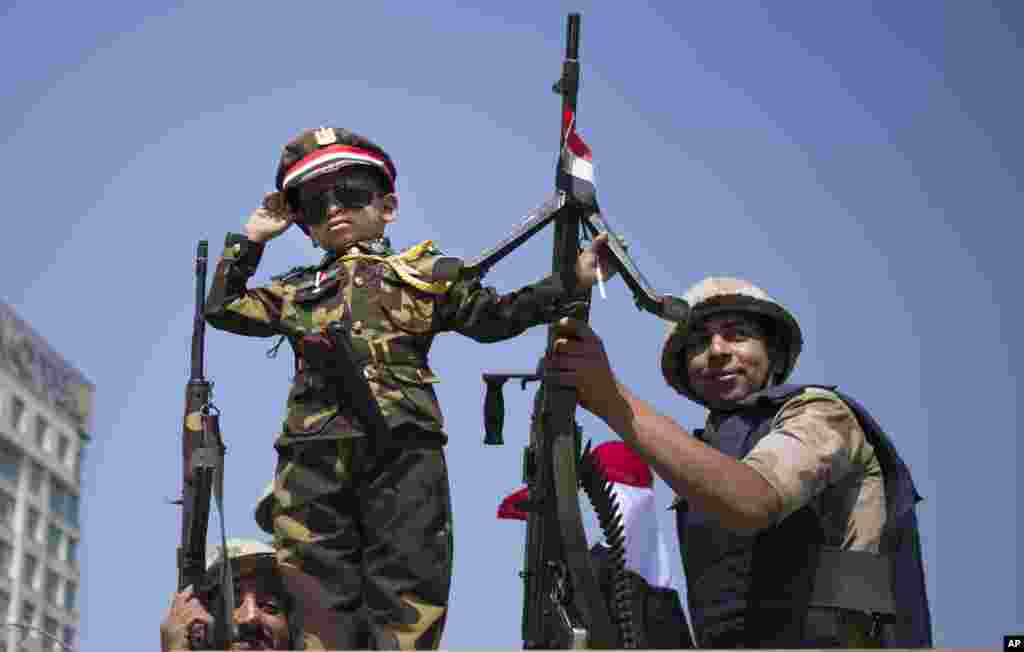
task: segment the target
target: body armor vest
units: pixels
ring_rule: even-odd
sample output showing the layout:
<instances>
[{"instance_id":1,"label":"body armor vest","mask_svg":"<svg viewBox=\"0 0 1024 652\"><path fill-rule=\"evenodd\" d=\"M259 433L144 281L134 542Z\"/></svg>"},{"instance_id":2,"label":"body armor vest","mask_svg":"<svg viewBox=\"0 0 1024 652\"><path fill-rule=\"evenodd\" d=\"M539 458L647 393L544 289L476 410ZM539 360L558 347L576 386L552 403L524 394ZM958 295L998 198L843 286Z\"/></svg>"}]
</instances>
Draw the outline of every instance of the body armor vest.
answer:
<instances>
[{"instance_id":1,"label":"body armor vest","mask_svg":"<svg viewBox=\"0 0 1024 652\"><path fill-rule=\"evenodd\" d=\"M879 554L826 547L818 515L807 505L777 524L754 535L739 535L719 527L714 517L689 509L685 501L677 502L677 528L687 576L690 610L700 646L789 648L836 645L850 647L852 641L842 640L842 619L868 619L871 641L887 647L930 647L932 643L930 616L926 595L915 506L922 497L916 492L909 471L885 433L864 408L851 398L836 392L855 414L879 460L885 481L887 519ZM736 459L744 458L769 431L774 417L785 403L810 385L785 385L768 388L745 399L737 409L726 414L715 432L695 431L695 435L710 446Z\"/></svg>"}]
</instances>

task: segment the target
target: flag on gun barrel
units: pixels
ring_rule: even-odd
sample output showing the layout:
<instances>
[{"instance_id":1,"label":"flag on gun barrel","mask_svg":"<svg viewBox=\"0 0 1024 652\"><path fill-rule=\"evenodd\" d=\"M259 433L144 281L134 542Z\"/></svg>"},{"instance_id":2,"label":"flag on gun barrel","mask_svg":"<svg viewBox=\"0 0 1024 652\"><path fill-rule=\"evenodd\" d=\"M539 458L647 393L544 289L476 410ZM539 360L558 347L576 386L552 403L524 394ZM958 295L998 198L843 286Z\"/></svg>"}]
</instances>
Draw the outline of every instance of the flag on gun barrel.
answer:
<instances>
[{"instance_id":1,"label":"flag on gun barrel","mask_svg":"<svg viewBox=\"0 0 1024 652\"><path fill-rule=\"evenodd\" d=\"M557 177L557 187L574 200L597 211L596 192L594 181L594 170L591 150L575 130L575 114L566 110L563 115L563 129L565 133L564 144L561 154Z\"/></svg>"}]
</instances>

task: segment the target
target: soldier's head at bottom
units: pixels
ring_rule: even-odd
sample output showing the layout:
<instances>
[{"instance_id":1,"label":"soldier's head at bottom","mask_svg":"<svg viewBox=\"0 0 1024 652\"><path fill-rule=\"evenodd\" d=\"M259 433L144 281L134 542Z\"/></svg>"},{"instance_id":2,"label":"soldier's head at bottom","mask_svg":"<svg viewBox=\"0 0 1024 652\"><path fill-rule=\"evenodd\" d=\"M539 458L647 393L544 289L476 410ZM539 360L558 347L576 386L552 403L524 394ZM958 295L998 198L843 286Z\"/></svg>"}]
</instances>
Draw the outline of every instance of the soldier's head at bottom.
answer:
<instances>
[{"instance_id":1,"label":"soldier's head at bottom","mask_svg":"<svg viewBox=\"0 0 1024 652\"><path fill-rule=\"evenodd\" d=\"M683 296L691 307L690 320L671 327L662 355L662 369L667 382L685 396L712 409L726 408L769 386L783 383L792 372L802 347L802 336L798 323L789 311L760 288L747 281L731 278L713 277L702 280Z\"/></svg>"},{"instance_id":2,"label":"soldier's head at bottom","mask_svg":"<svg viewBox=\"0 0 1024 652\"><path fill-rule=\"evenodd\" d=\"M296 224L319 245L329 250L339 251L349 244L383 237L385 228L397 218L398 197L395 191L397 171L389 155L377 144L362 136L343 128L323 127L304 131L285 145L278 166L275 182L288 209L295 217Z\"/></svg>"},{"instance_id":3,"label":"soldier's head at bottom","mask_svg":"<svg viewBox=\"0 0 1024 652\"><path fill-rule=\"evenodd\" d=\"M236 636L226 647L231 650L325 650L320 639L304 628L305 602L309 599L315 600L317 596L298 596L288 588L287 570L276 562L276 551L272 546L255 540L229 539L227 543L227 556L234 578L234 594L231 599L233 620L237 629ZM162 651L196 649L197 640L210 638L196 631L209 633L214 628L215 601L221 600L221 585L198 596L190 587L174 597L170 610L161 627ZM224 560L221 546L211 547L207 560L207 585L212 584L214 579L220 577Z\"/></svg>"},{"instance_id":4,"label":"soldier's head at bottom","mask_svg":"<svg viewBox=\"0 0 1024 652\"><path fill-rule=\"evenodd\" d=\"M276 560L276 551L272 546L255 540L232 539L228 541L227 554L234 576L233 618L237 628L237 639L230 644L231 650L276 650L301 649L302 632L301 615L296 599L288 592ZM211 547L207 562L207 576L217 576L223 563L222 547Z\"/></svg>"}]
</instances>

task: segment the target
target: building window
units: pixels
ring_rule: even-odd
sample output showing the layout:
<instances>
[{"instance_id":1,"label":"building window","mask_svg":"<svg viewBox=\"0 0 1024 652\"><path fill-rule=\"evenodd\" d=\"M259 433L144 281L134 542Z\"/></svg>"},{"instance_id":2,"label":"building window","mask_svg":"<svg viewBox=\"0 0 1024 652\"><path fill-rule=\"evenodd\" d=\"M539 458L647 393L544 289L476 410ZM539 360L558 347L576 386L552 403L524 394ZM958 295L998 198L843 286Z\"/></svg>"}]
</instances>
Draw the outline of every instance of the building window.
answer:
<instances>
[{"instance_id":1,"label":"building window","mask_svg":"<svg viewBox=\"0 0 1024 652\"><path fill-rule=\"evenodd\" d=\"M38 561L33 555L26 553L23 558L22 573L22 584L27 587L34 590L35 586L35 577L38 566Z\"/></svg>"},{"instance_id":2,"label":"building window","mask_svg":"<svg viewBox=\"0 0 1024 652\"><path fill-rule=\"evenodd\" d=\"M13 527L13 522L16 505L16 499L5 491L0 490L0 524L9 528Z\"/></svg>"},{"instance_id":3,"label":"building window","mask_svg":"<svg viewBox=\"0 0 1024 652\"><path fill-rule=\"evenodd\" d=\"M0 477L4 478L16 486L18 482L20 465L22 454L18 449L6 442L0 443Z\"/></svg>"},{"instance_id":4,"label":"building window","mask_svg":"<svg viewBox=\"0 0 1024 652\"><path fill-rule=\"evenodd\" d=\"M37 415L35 422L35 433L34 431L36 445L41 451L45 448L46 437L48 426L48 421L41 415Z\"/></svg>"},{"instance_id":5,"label":"building window","mask_svg":"<svg viewBox=\"0 0 1024 652\"><path fill-rule=\"evenodd\" d=\"M12 428L15 432L20 432L20 426L25 410L25 403L20 397L12 395L11 398L10 424Z\"/></svg>"},{"instance_id":6,"label":"building window","mask_svg":"<svg viewBox=\"0 0 1024 652\"><path fill-rule=\"evenodd\" d=\"M66 508L65 515L69 522L78 528L79 522L79 498L77 495L69 493L65 501L65 506Z\"/></svg>"},{"instance_id":7,"label":"building window","mask_svg":"<svg viewBox=\"0 0 1024 652\"><path fill-rule=\"evenodd\" d=\"M73 648L75 635L75 629L70 626L64 626L62 632L63 636L62 636L64 644L70 648Z\"/></svg>"},{"instance_id":8,"label":"building window","mask_svg":"<svg viewBox=\"0 0 1024 652\"><path fill-rule=\"evenodd\" d=\"M13 547L5 541L0 540L0 576L6 577L10 577L13 558Z\"/></svg>"},{"instance_id":9,"label":"building window","mask_svg":"<svg viewBox=\"0 0 1024 652\"><path fill-rule=\"evenodd\" d=\"M31 625L33 624L35 616L35 607L31 602L23 600L21 612L21 622Z\"/></svg>"},{"instance_id":10,"label":"building window","mask_svg":"<svg viewBox=\"0 0 1024 652\"><path fill-rule=\"evenodd\" d=\"M64 434L60 435L58 440L57 457L62 464L67 464L67 455L70 444L68 437Z\"/></svg>"},{"instance_id":11,"label":"building window","mask_svg":"<svg viewBox=\"0 0 1024 652\"><path fill-rule=\"evenodd\" d=\"M26 520L25 527L26 529L24 535L33 541L38 541L38 533L41 516L39 511L33 507L29 507L26 512Z\"/></svg>"},{"instance_id":12,"label":"building window","mask_svg":"<svg viewBox=\"0 0 1024 652\"><path fill-rule=\"evenodd\" d=\"M50 569L47 569L46 574L46 580L44 586L44 596L47 603L52 606L57 606L58 602L58 593L60 585L60 578L56 572Z\"/></svg>"},{"instance_id":13,"label":"building window","mask_svg":"<svg viewBox=\"0 0 1024 652\"><path fill-rule=\"evenodd\" d=\"M63 533L60 528L51 523L48 527L47 540L47 550L50 557L57 558L60 556L60 548L62 541Z\"/></svg>"},{"instance_id":14,"label":"building window","mask_svg":"<svg viewBox=\"0 0 1024 652\"><path fill-rule=\"evenodd\" d=\"M65 492L63 484L54 477L51 477L51 483L49 499L50 511L55 514L63 514L64 504L64 498Z\"/></svg>"},{"instance_id":15,"label":"building window","mask_svg":"<svg viewBox=\"0 0 1024 652\"><path fill-rule=\"evenodd\" d=\"M57 637L58 633L58 622L53 618L47 615L44 619L44 631L50 636L46 637L41 637L41 649L48 652L55 649L55 645L54 641Z\"/></svg>"},{"instance_id":16,"label":"building window","mask_svg":"<svg viewBox=\"0 0 1024 652\"><path fill-rule=\"evenodd\" d=\"M10 602L10 594L5 591L0 591L0 622L5 623L8 621Z\"/></svg>"},{"instance_id":17,"label":"building window","mask_svg":"<svg viewBox=\"0 0 1024 652\"><path fill-rule=\"evenodd\" d=\"M66 560L69 564L75 565L77 562L77 548L78 540L72 537L68 537L67 551Z\"/></svg>"},{"instance_id":18,"label":"building window","mask_svg":"<svg viewBox=\"0 0 1024 652\"><path fill-rule=\"evenodd\" d=\"M77 483L81 484L81 475L83 459L84 449L80 446L76 453L74 461L73 472Z\"/></svg>"},{"instance_id":19,"label":"building window","mask_svg":"<svg viewBox=\"0 0 1024 652\"><path fill-rule=\"evenodd\" d=\"M55 478L51 477L51 482L50 505L51 512L61 515L66 521L77 527L78 525L78 518L79 500L77 495L72 494L62 482Z\"/></svg>"},{"instance_id":20,"label":"building window","mask_svg":"<svg viewBox=\"0 0 1024 652\"><path fill-rule=\"evenodd\" d=\"M33 495L37 495L40 493L45 474L45 470L43 468L38 462L32 461L31 467L29 487L30 491Z\"/></svg>"},{"instance_id":21,"label":"building window","mask_svg":"<svg viewBox=\"0 0 1024 652\"><path fill-rule=\"evenodd\" d=\"M77 587L76 582L69 581L66 584L64 598L64 608L69 611L75 610Z\"/></svg>"}]
</instances>

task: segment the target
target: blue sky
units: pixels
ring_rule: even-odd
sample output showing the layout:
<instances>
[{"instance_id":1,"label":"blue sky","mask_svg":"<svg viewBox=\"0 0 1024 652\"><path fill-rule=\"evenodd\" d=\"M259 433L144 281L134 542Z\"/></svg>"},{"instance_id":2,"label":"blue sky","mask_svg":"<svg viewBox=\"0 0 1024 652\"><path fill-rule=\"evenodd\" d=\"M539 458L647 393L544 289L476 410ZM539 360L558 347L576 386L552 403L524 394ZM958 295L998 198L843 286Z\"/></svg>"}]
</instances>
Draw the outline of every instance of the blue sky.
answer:
<instances>
[{"instance_id":1,"label":"blue sky","mask_svg":"<svg viewBox=\"0 0 1024 652\"><path fill-rule=\"evenodd\" d=\"M152 645L175 583L179 512L163 501L179 493L181 416L192 310L192 257L199 238L216 250L271 187L280 146L302 128L327 124L352 128L382 143L399 166L400 219L390 231L396 246L432 238L449 254L469 257L493 244L551 191L560 104L549 88L560 72L565 13L583 12L579 128L594 150L601 204L656 289L677 294L706 275L749 277L789 306L801 321L807 344L793 380L836 384L868 406L893 436L927 500L919 508L937 645L994 647L1005 633L1022 631L1018 433L1020 173L1022 168L1021 9L979 2L840 3L397 3L133 3L119 7L37 1L6 3L0 23L0 125L5 212L0 296L96 385L95 437L87 453L83 491L82 650L117 649L129 641ZM482 370L532 370L545 344L543 328L512 341L486 346L452 335L439 338L431 355L447 420L457 558L445 648L519 646L521 525L494 519L498 500L518 486L531 392L507 389L506 447L482 447ZM273 441L286 395L291 356L264 357L270 343L210 331L206 359L227 442L227 525L232 536L258 535L250 510L274 467ZM621 379L665 413L692 428L703 414L665 386L657 366L665 325L635 308L619 280L591 312ZM488 282L511 291L548 273L551 237L544 234L491 271ZM257 280L317 257L297 230L268 246ZM583 414L585 434L599 443L614 436ZM659 483L658 503L669 504L669 490Z\"/></svg>"}]
</instances>

